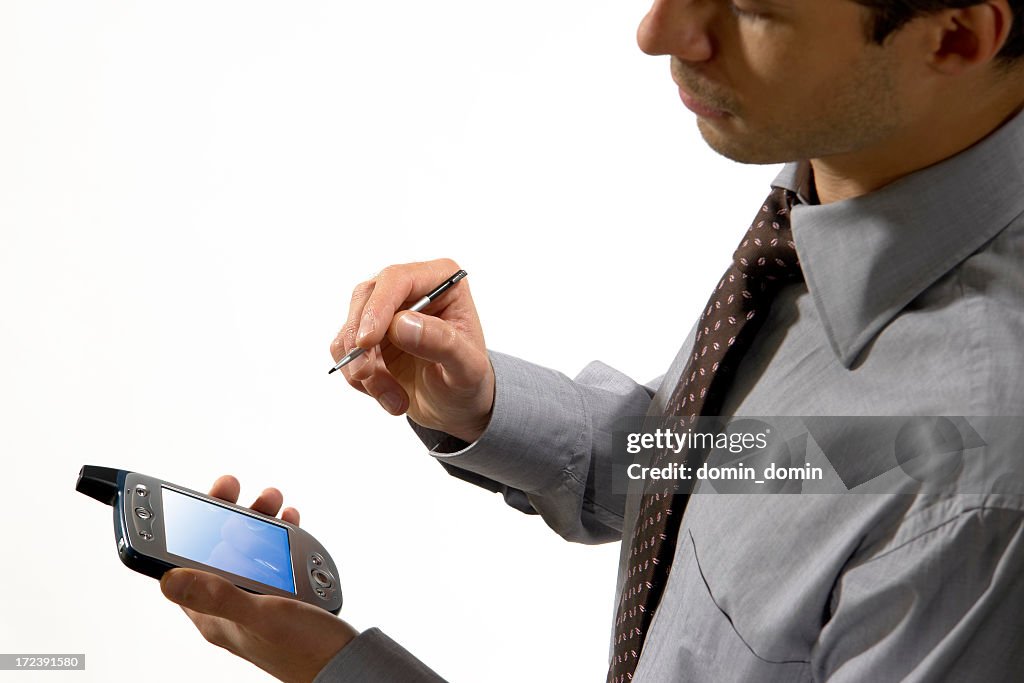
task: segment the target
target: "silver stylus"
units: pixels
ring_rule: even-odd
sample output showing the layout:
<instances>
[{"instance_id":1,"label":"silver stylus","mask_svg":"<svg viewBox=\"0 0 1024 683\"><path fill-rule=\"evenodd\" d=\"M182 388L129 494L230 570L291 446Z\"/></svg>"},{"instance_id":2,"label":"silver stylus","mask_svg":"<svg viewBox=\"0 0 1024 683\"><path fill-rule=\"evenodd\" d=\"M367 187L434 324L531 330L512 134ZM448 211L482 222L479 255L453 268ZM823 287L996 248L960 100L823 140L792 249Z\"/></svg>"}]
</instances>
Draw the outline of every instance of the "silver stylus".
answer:
<instances>
[{"instance_id":1,"label":"silver stylus","mask_svg":"<svg viewBox=\"0 0 1024 683\"><path fill-rule=\"evenodd\" d=\"M403 310L418 312L453 286L467 275L466 270L460 270L453 275L408 308ZM339 360L327 374L330 374L338 370L365 353L366 349L356 347Z\"/></svg>"}]
</instances>

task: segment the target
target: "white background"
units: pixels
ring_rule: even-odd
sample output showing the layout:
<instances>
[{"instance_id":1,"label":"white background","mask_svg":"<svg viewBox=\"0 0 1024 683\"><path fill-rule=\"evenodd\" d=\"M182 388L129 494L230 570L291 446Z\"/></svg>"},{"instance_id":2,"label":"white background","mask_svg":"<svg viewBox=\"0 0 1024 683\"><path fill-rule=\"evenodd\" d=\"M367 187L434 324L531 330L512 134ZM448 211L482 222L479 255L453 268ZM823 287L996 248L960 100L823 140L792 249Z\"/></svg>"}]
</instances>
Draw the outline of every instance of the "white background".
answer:
<instances>
[{"instance_id":1,"label":"white background","mask_svg":"<svg viewBox=\"0 0 1024 683\"><path fill-rule=\"evenodd\" d=\"M597 357L643 381L664 372L777 170L734 165L708 151L670 81L667 58L642 55L634 39L644 0L466 0L362 2L0 0L0 456L5 520L0 545L0 652L87 653L87 671L47 675L57 680L104 680L138 671L152 681L266 679L256 668L206 643L152 580L121 567L114 548L109 510L72 490L82 463L128 468L201 490L226 471L240 476L246 504L265 486L277 485L342 567L346 618L358 628L378 625L452 681L603 680L618 548L567 545L537 519L506 508L498 497L446 476L404 424L327 372L329 343L344 319L351 287L389 263L449 256L467 268L490 346L572 374Z\"/></svg>"}]
</instances>

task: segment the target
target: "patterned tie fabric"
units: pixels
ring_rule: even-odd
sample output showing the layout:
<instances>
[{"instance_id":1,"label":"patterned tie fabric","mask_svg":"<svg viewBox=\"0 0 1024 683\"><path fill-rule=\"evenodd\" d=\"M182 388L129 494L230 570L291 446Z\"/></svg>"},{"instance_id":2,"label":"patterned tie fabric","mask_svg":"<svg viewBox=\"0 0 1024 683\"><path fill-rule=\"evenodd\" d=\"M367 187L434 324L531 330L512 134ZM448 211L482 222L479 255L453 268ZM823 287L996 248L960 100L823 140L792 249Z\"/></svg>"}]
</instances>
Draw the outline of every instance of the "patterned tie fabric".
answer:
<instances>
[{"instance_id":1,"label":"patterned tie fabric","mask_svg":"<svg viewBox=\"0 0 1024 683\"><path fill-rule=\"evenodd\" d=\"M688 363L667 405L667 414L679 418L679 424L692 423L700 416L717 415L737 365L766 316L775 294L782 285L803 279L790 228L789 213L796 199L793 192L780 188L774 188L735 252L733 262L711 296L702 314ZM614 651L607 680L611 683L624 683L632 680L647 631L665 586L674 554L679 527L688 496L676 493L680 487L671 480L651 480L647 482L630 547L629 566L616 614ZM663 451L655 456L652 467L663 467L671 457L682 461L687 455Z\"/></svg>"}]
</instances>

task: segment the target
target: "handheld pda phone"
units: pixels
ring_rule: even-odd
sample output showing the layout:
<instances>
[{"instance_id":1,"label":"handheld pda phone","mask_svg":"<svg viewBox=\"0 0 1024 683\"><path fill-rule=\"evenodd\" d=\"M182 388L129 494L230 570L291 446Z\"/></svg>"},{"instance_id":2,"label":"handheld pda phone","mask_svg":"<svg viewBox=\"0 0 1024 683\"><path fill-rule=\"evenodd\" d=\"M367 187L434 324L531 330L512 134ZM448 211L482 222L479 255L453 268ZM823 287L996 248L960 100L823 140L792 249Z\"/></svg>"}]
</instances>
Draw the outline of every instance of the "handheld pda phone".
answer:
<instances>
[{"instance_id":1,"label":"handheld pda phone","mask_svg":"<svg viewBox=\"0 0 1024 683\"><path fill-rule=\"evenodd\" d=\"M295 598L337 614L343 606L337 567L323 546L305 530L279 519L151 477L123 470L87 465L79 473L76 490L113 507L114 531L119 557L131 569L158 579L169 569L179 567L199 569L220 575L242 588L255 593Z\"/></svg>"}]
</instances>

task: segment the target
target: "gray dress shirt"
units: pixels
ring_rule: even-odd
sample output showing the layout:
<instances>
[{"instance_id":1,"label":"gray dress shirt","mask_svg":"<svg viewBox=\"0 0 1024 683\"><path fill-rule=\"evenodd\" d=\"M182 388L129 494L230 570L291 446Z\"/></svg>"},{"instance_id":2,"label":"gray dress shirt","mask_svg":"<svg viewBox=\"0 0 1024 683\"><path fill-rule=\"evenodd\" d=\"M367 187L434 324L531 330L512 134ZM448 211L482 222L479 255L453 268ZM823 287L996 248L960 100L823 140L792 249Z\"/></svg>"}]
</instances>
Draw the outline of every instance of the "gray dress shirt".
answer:
<instances>
[{"instance_id":1,"label":"gray dress shirt","mask_svg":"<svg viewBox=\"0 0 1024 683\"><path fill-rule=\"evenodd\" d=\"M633 680L637 683L669 681L1024 681L1024 495L949 486L907 494L838 494L824 481L818 489L805 485L801 494L693 494L684 514L671 573L646 639ZM798 192L803 202L792 211L792 228L807 282L785 287L739 368L721 414L735 416L1024 416L1024 116L1019 114L975 146L867 195L826 205L815 205L808 163L789 164L773 183ZM622 417L659 413L678 380L694 337L692 331L663 379L646 387L600 363L592 363L575 379L499 353L490 354L497 381L493 417L485 433L472 445L414 426L448 472L501 493L512 507L540 515L553 530L572 542L599 543L631 536L640 497L616 495L608 483L614 466L612 427ZM440 680L375 628L360 636L321 672L319 681ZM1020 471L1024 457L1018 440L988 448L988 457ZM626 563L621 561L616 592L606 595L610 624Z\"/></svg>"}]
</instances>

